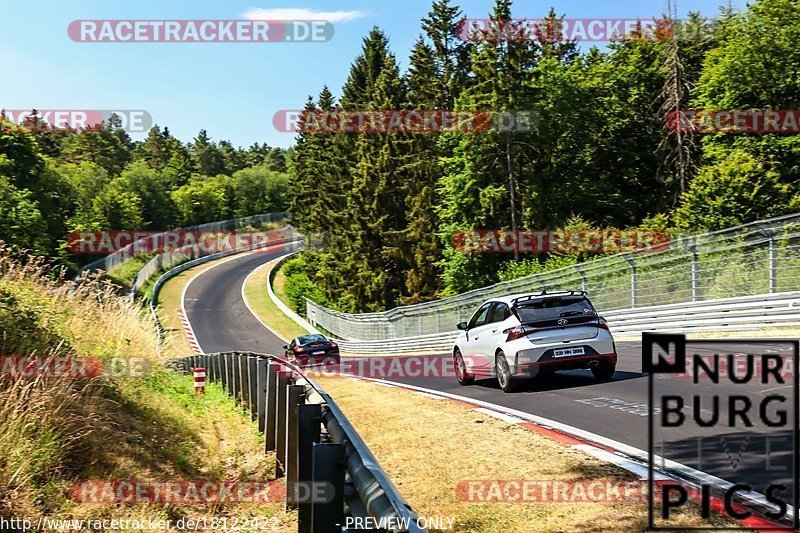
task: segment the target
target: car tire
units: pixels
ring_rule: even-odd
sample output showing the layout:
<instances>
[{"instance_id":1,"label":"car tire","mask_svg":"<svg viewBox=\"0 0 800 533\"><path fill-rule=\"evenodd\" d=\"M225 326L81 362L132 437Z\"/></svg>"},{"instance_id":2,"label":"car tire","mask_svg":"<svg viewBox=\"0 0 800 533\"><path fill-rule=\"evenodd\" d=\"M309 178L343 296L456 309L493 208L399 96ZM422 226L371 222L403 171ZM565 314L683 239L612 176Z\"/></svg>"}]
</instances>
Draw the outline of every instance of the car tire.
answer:
<instances>
[{"instance_id":1,"label":"car tire","mask_svg":"<svg viewBox=\"0 0 800 533\"><path fill-rule=\"evenodd\" d=\"M473 384L475 379L474 376L469 375L466 371L465 363L462 356L460 350L456 349L454 353L454 368L457 380L460 385L465 386Z\"/></svg>"},{"instance_id":2,"label":"car tire","mask_svg":"<svg viewBox=\"0 0 800 533\"><path fill-rule=\"evenodd\" d=\"M615 373L616 364L606 361L601 361L598 365L592 368L591 369L592 373L597 380L602 381L606 381L612 379Z\"/></svg>"},{"instance_id":3,"label":"car tire","mask_svg":"<svg viewBox=\"0 0 800 533\"><path fill-rule=\"evenodd\" d=\"M501 351L497 353L495 363L495 372L498 383L503 392L508 393L516 391L519 385L519 380L515 379L511 374L509 366L504 354Z\"/></svg>"}]
</instances>

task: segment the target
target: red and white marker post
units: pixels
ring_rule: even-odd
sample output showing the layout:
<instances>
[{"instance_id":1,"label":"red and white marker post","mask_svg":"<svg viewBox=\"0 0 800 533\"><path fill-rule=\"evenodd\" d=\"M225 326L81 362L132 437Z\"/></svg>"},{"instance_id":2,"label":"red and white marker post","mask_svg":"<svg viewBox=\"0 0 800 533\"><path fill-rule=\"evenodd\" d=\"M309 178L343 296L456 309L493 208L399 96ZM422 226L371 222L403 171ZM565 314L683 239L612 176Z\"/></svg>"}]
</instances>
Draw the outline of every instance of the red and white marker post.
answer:
<instances>
[{"instance_id":1,"label":"red and white marker post","mask_svg":"<svg viewBox=\"0 0 800 533\"><path fill-rule=\"evenodd\" d=\"M206 375L205 368L201 367L196 367L193 372L194 380L194 389L196 394L205 394L205 387Z\"/></svg>"}]
</instances>

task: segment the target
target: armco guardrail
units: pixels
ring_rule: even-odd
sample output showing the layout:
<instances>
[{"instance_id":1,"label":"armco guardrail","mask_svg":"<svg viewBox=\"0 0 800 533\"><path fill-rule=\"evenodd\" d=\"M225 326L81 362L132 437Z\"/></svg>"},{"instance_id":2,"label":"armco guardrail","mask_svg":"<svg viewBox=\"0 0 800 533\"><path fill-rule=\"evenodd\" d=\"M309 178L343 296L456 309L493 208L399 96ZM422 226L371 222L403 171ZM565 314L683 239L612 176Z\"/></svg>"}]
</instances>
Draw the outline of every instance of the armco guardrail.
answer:
<instances>
[{"instance_id":1,"label":"armco guardrail","mask_svg":"<svg viewBox=\"0 0 800 533\"><path fill-rule=\"evenodd\" d=\"M298 367L274 355L245 352L224 352L173 360L171 365L189 374L197 367L204 367L208 381L217 382L248 412L264 434L264 452L276 451L276 476L286 478L286 507L298 510L298 532L341 533L347 516L375 519L389 525L392 532L425 532L418 526L417 516L395 488L366 445L335 402L309 377ZM313 499L303 497L316 492L320 497Z\"/></svg>"},{"instance_id":2,"label":"armco guardrail","mask_svg":"<svg viewBox=\"0 0 800 533\"><path fill-rule=\"evenodd\" d=\"M102 270L107 272L131 259L140 253L136 250L147 249L147 244L151 243L150 249L155 248L154 244L165 232L145 237L93 262L86 265L81 269L81 273L96 270ZM222 221L217 221L178 229L170 231L185 231L212 232L232 231L250 226L255 226L285 220L286 214L282 212L250 216Z\"/></svg>"},{"instance_id":3,"label":"armco guardrail","mask_svg":"<svg viewBox=\"0 0 800 533\"><path fill-rule=\"evenodd\" d=\"M164 330L156 311L156 305L159 293L165 282L184 271L199 265L218 259L235 254L278 245L284 245L287 250L297 250L302 247L303 237L300 233L277 240L260 243L256 245L238 249L204 256L188 261L184 262L162 274L154 284L150 298L149 305L150 311L157 328L159 341L163 340L163 334Z\"/></svg>"},{"instance_id":4,"label":"armco guardrail","mask_svg":"<svg viewBox=\"0 0 800 533\"><path fill-rule=\"evenodd\" d=\"M647 307L612 311L601 313L607 320L612 333L621 337L637 335L646 331L677 331L686 333L704 331L741 331L769 327L800 327L800 291L712 300L700 302ZM371 341L338 340L341 350L348 354L397 355L408 354L450 354L458 332L454 330L438 334Z\"/></svg>"},{"instance_id":5,"label":"armco guardrail","mask_svg":"<svg viewBox=\"0 0 800 533\"><path fill-rule=\"evenodd\" d=\"M324 307L312 301L307 301L307 317L312 324L346 340L376 341L451 332L455 323L468 319L481 302L492 297L541 291L582 290L589 292L596 307L603 312L681 303L694 304L705 301L800 291L800 214L793 214L714 232L677 238L664 251L632 254L619 254L540 274L500 283L436 301L396 308L385 312L357 314L341 313Z\"/></svg>"}]
</instances>

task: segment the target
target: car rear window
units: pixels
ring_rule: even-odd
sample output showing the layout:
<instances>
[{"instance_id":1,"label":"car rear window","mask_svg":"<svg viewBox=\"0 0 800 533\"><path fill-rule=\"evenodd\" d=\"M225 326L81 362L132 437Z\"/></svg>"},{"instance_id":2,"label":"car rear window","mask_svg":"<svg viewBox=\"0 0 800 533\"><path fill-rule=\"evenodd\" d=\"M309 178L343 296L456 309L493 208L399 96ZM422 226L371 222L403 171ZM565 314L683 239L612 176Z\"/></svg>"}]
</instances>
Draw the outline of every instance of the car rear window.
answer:
<instances>
[{"instance_id":1,"label":"car rear window","mask_svg":"<svg viewBox=\"0 0 800 533\"><path fill-rule=\"evenodd\" d=\"M327 339L322 335L310 335L306 336L302 336L298 338L298 342L303 345L311 343L320 342L327 342Z\"/></svg>"},{"instance_id":2,"label":"car rear window","mask_svg":"<svg viewBox=\"0 0 800 533\"><path fill-rule=\"evenodd\" d=\"M550 320L565 317L577 316L596 315L596 312L591 303L584 297L558 297L521 303L516 306L517 312L522 323L536 322Z\"/></svg>"}]
</instances>

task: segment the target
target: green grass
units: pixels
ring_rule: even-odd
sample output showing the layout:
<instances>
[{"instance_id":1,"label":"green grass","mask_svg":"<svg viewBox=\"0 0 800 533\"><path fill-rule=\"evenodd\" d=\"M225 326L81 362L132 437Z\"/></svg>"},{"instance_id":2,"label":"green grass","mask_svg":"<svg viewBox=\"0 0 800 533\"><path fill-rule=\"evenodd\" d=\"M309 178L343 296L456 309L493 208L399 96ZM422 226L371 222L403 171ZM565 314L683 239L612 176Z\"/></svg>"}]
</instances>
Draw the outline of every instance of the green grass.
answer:
<instances>
[{"instance_id":1,"label":"green grass","mask_svg":"<svg viewBox=\"0 0 800 533\"><path fill-rule=\"evenodd\" d=\"M153 254L142 254L136 256L107 272L104 277L127 290L130 288L136 276L141 269L153 256Z\"/></svg>"},{"instance_id":2,"label":"green grass","mask_svg":"<svg viewBox=\"0 0 800 533\"><path fill-rule=\"evenodd\" d=\"M265 265L249 277L244 287L244 295L247 302L253 312L284 340L290 339L308 333L305 329L301 327L279 309L269 297L266 287L268 282L267 275L269 267ZM276 276L273 289L281 300L286 303L285 293L281 298L277 285L278 277L283 274L279 271Z\"/></svg>"}]
</instances>

